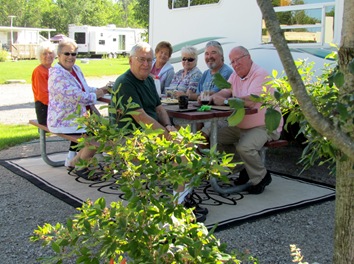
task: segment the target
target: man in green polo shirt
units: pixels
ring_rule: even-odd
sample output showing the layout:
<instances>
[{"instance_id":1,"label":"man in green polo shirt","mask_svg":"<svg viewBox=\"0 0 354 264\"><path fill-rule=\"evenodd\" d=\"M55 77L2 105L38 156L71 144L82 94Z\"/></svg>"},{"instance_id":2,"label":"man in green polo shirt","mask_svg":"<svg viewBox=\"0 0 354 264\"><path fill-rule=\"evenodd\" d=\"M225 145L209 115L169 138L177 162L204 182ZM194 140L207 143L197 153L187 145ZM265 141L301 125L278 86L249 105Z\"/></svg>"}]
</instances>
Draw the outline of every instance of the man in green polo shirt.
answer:
<instances>
[{"instance_id":1,"label":"man in green polo shirt","mask_svg":"<svg viewBox=\"0 0 354 264\"><path fill-rule=\"evenodd\" d=\"M155 86L154 81L150 75L150 71L152 66L153 55L153 51L148 43L138 43L131 50L129 59L130 69L120 76L117 79L113 87L113 91L118 91L115 95L117 100L122 97L122 104L127 105L129 98L138 105L134 110L140 114L136 115L132 115L133 121L138 128L140 123L151 124L153 129L164 129L164 135L166 139L171 139L169 132L177 130L172 124L167 112L162 105ZM194 212L198 222L205 221L208 210L199 206L192 198L190 194L191 188L186 184L185 186L181 186L181 191L178 192L178 203L183 203L187 208L191 207L195 208Z\"/></svg>"}]
</instances>

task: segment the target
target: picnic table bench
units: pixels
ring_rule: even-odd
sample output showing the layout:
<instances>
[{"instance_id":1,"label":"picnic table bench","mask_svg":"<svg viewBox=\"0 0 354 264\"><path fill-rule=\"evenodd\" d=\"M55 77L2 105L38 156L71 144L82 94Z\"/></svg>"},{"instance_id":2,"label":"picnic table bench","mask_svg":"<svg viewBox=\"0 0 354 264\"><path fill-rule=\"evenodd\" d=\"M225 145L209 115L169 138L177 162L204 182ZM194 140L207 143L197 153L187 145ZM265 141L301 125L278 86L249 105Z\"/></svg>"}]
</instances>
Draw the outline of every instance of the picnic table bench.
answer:
<instances>
[{"instance_id":1,"label":"picnic table bench","mask_svg":"<svg viewBox=\"0 0 354 264\"><path fill-rule=\"evenodd\" d=\"M70 141L77 142L79 141L77 140L83 136L79 135L73 135L58 133L54 133L50 132L47 126L39 124L37 120L29 120L29 124L33 125L39 128L40 138L40 146L41 156L44 161L49 165L55 167L64 166L65 161L54 161L49 158L47 152L46 146L47 140L47 135L45 134L49 133L53 134Z\"/></svg>"},{"instance_id":2,"label":"picnic table bench","mask_svg":"<svg viewBox=\"0 0 354 264\"><path fill-rule=\"evenodd\" d=\"M49 165L55 167L64 166L65 161L54 161L49 158L47 153L46 146L47 141L46 134L51 133L65 139L70 141L77 142L83 136L79 135L71 135L59 133L53 133L49 131L48 127L43 125L39 124L37 120L29 120L29 124L33 125L39 128L40 138L40 144L41 156L44 161ZM274 140L266 143L265 144L260 151L260 155L264 164L266 159L266 152L268 148L279 148L284 147L288 145L288 140ZM222 194L228 194L233 193L239 191L237 186L225 188L219 186L215 178L212 178L210 182L214 190Z\"/></svg>"}]
</instances>

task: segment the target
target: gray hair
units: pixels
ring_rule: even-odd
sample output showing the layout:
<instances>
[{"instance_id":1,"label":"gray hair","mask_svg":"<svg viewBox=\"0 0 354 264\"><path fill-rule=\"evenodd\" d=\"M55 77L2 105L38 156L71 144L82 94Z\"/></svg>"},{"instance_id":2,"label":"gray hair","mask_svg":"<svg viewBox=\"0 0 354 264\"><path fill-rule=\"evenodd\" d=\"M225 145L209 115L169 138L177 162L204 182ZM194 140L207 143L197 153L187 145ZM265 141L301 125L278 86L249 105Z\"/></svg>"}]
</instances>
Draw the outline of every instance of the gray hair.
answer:
<instances>
[{"instance_id":1,"label":"gray hair","mask_svg":"<svg viewBox=\"0 0 354 264\"><path fill-rule=\"evenodd\" d=\"M249 55L249 53L248 49L243 46L238 46L232 49L233 50L237 50L241 51L244 55Z\"/></svg>"},{"instance_id":2,"label":"gray hair","mask_svg":"<svg viewBox=\"0 0 354 264\"><path fill-rule=\"evenodd\" d=\"M153 58L154 54L153 50L150 45L151 44L149 44L145 42L141 42L136 44L132 47L132 48L130 52L130 57L136 56L137 53L142 50L145 52L150 52Z\"/></svg>"},{"instance_id":3,"label":"gray hair","mask_svg":"<svg viewBox=\"0 0 354 264\"><path fill-rule=\"evenodd\" d=\"M57 54L61 54L61 50L62 51L64 47L69 46L71 46L75 48L76 51L78 48L78 46L74 39L69 38L65 38L59 42L57 50Z\"/></svg>"},{"instance_id":4,"label":"gray hair","mask_svg":"<svg viewBox=\"0 0 354 264\"><path fill-rule=\"evenodd\" d=\"M212 47L216 47L218 49L219 53L219 54L223 56L224 55L222 46L221 45L218 41L210 41L206 44L205 48L212 46Z\"/></svg>"},{"instance_id":5,"label":"gray hair","mask_svg":"<svg viewBox=\"0 0 354 264\"><path fill-rule=\"evenodd\" d=\"M190 55L196 59L197 61L198 57L198 52L196 48L192 46L186 46L181 49L181 54L185 53L186 54Z\"/></svg>"},{"instance_id":6,"label":"gray hair","mask_svg":"<svg viewBox=\"0 0 354 264\"><path fill-rule=\"evenodd\" d=\"M55 50L56 48L54 44L52 42L48 41L43 41L45 42L39 43L41 44L37 47L36 54L37 59L40 59L40 57L43 53L45 50L49 50L49 51L54 53L54 58L56 55L56 50Z\"/></svg>"}]
</instances>

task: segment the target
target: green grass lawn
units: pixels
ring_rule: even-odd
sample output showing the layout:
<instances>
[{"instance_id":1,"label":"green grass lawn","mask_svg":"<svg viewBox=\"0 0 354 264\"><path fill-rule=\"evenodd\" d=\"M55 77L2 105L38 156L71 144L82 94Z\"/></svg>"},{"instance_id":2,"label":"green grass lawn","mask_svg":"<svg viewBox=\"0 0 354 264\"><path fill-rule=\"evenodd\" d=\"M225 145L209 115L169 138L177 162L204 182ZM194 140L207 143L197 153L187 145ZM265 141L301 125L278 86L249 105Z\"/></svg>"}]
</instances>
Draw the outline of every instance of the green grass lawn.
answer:
<instances>
[{"instance_id":1,"label":"green grass lawn","mask_svg":"<svg viewBox=\"0 0 354 264\"><path fill-rule=\"evenodd\" d=\"M117 75L124 73L129 67L129 63L128 58L108 59L95 59L89 60L89 63L81 63L81 59L77 58L76 64L81 68L86 78L87 77L95 77ZM26 142L39 137L39 135L36 127L28 125L8 125L0 124L0 150ZM28 83L31 83L31 77L33 69L39 64L38 60L23 60L15 62L8 61L4 62L0 62L0 84L4 84L6 80L14 79L19 80L24 80ZM53 65L58 61L56 59Z\"/></svg>"},{"instance_id":2,"label":"green grass lawn","mask_svg":"<svg viewBox=\"0 0 354 264\"><path fill-rule=\"evenodd\" d=\"M129 67L129 62L128 58L106 59L90 59L88 63L81 63L81 59L77 57L76 63L82 70L86 78L87 77L94 77L115 75L119 75L125 72ZM0 62L0 84L4 84L6 80L16 79L17 80L24 80L28 83L31 83L31 77L33 69L39 64L39 60L21 60L19 61L12 61ZM57 63L56 59L53 64L53 65Z\"/></svg>"},{"instance_id":3,"label":"green grass lawn","mask_svg":"<svg viewBox=\"0 0 354 264\"><path fill-rule=\"evenodd\" d=\"M38 130L36 127L29 125L10 125L0 124L0 150L2 150L31 140L39 138L39 135Z\"/></svg>"}]
</instances>

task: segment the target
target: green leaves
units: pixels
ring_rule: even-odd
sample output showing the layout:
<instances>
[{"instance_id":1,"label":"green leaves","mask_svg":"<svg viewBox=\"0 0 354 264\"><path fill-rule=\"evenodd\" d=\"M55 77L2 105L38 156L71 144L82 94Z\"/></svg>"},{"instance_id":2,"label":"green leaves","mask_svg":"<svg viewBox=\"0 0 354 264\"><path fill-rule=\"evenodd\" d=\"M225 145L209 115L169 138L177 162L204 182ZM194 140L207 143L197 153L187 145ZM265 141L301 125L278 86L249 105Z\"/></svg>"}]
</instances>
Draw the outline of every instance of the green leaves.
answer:
<instances>
[{"instance_id":1,"label":"green leaves","mask_svg":"<svg viewBox=\"0 0 354 264\"><path fill-rule=\"evenodd\" d=\"M344 83L344 75L341 71L337 71L334 76L334 82L337 87L342 87Z\"/></svg>"},{"instance_id":2,"label":"green leaves","mask_svg":"<svg viewBox=\"0 0 354 264\"><path fill-rule=\"evenodd\" d=\"M227 88L227 89L231 88L231 85L219 72L215 74L214 75L213 77L214 83L219 89L223 89Z\"/></svg>"},{"instance_id":3,"label":"green leaves","mask_svg":"<svg viewBox=\"0 0 354 264\"><path fill-rule=\"evenodd\" d=\"M209 105L203 105L196 110L200 112L210 111L211 110L211 106Z\"/></svg>"},{"instance_id":4,"label":"green leaves","mask_svg":"<svg viewBox=\"0 0 354 264\"><path fill-rule=\"evenodd\" d=\"M244 101L242 99L236 98L230 98L229 100L229 104L230 108L234 109L234 111L227 119L229 126L235 126L239 124L243 119L245 115Z\"/></svg>"},{"instance_id":5,"label":"green leaves","mask_svg":"<svg viewBox=\"0 0 354 264\"><path fill-rule=\"evenodd\" d=\"M282 116L280 112L272 108L267 108L266 110L265 117L266 129L271 132L277 129L280 123Z\"/></svg>"}]
</instances>

